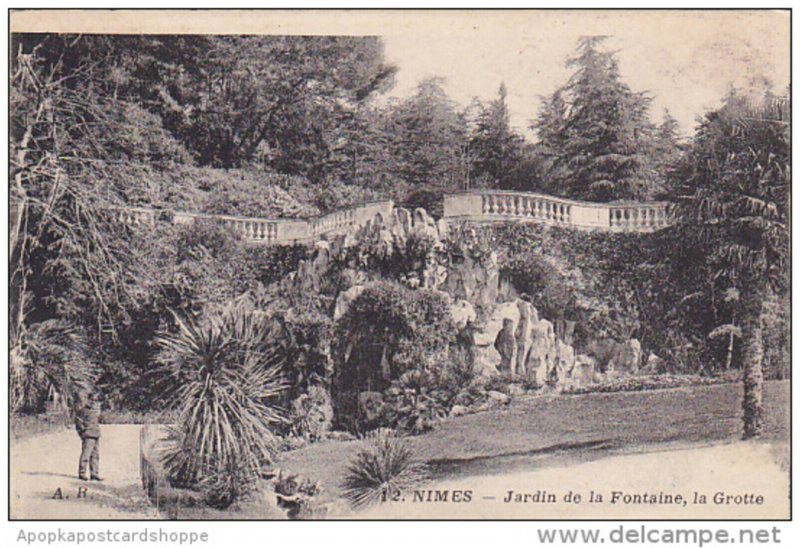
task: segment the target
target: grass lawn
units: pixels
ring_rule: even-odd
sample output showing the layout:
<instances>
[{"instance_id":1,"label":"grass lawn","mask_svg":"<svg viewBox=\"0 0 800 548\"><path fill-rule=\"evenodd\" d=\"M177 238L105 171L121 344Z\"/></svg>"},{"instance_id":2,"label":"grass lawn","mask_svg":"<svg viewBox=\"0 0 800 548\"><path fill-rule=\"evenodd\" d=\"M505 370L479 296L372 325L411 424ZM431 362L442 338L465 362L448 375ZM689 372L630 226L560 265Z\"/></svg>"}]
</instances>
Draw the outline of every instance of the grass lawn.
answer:
<instances>
[{"instance_id":1,"label":"grass lawn","mask_svg":"<svg viewBox=\"0 0 800 548\"><path fill-rule=\"evenodd\" d=\"M574 395L531 396L516 399L507 407L476 414L447 419L431 432L412 439L420 458L428 462L436 480L468 475L495 474L534 469L571 460L582 461L667 443L690 444L739 439L741 431L742 384L738 383L662 390ZM324 490L322 498L328 500L339 497L341 481L349 461L359 448L359 441L331 441L312 445L284 454L279 467L321 481ZM788 380L765 383L765 440L788 443L790 386Z\"/></svg>"}]
</instances>

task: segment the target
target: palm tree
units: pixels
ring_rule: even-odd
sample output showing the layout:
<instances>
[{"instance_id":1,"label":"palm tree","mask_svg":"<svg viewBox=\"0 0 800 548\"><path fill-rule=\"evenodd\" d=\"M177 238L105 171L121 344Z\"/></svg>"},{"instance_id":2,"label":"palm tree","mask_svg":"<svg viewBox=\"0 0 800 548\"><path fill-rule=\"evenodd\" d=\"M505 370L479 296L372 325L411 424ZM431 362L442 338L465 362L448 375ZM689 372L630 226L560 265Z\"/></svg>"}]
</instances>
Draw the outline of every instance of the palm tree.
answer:
<instances>
[{"instance_id":1,"label":"palm tree","mask_svg":"<svg viewBox=\"0 0 800 548\"><path fill-rule=\"evenodd\" d=\"M9 369L10 375L9 390L10 412L38 413L45 410L47 397L56 393L66 409L70 409L76 393L88 391L93 387L94 373L92 365L87 358L86 343L78 329L65 320L51 319L29 325L24 325L21 332L15 334L16 341L10 352Z\"/></svg>"},{"instance_id":2,"label":"palm tree","mask_svg":"<svg viewBox=\"0 0 800 548\"><path fill-rule=\"evenodd\" d=\"M162 372L175 386L173 401L180 413L164 455L164 464L173 483L205 488L220 507L227 506L247 491L259 477L262 467L272 462L279 445L272 429L284 420L274 402L284 388L281 372L281 358L269 336L267 320L260 314L239 304L218 313L208 315L199 321L185 321L176 317L178 333L161 335L159 339Z\"/></svg>"},{"instance_id":3,"label":"palm tree","mask_svg":"<svg viewBox=\"0 0 800 548\"><path fill-rule=\"evenodd\" d=\"M731 93L722 108L705 116L684 159L674 174L683 190L674 210L681 230L698 231L716 247L709 259L715 278L724 279L731 286L740 288L740 318L744 392L743 405L744 439L760 435L763 419L763 370L762 306L771 292L783 292L787 286L789 245L788 217L790 178L790 106L788 98L768 96L758 105Z\"/></svg>"}]
</instances>

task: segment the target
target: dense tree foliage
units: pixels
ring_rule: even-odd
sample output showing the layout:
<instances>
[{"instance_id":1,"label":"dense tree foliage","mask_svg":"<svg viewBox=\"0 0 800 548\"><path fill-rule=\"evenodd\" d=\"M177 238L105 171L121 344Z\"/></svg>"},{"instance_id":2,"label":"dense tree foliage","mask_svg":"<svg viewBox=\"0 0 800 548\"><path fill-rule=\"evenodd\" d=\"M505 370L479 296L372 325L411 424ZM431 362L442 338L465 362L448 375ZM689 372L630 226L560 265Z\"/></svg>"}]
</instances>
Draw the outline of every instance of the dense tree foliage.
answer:
<instances>
[{"instance_id":1,"label":"dense tree foliage","mask_svg":"<svg viewBox=\"0 0 800 548\"><path fill-rule=\"evenodd\" d=\"M394 134L393 146L397 152L397 168L402 177L417 188L422 187L431 190L450 190L459 188L464 178L464 146L466 137L464 125L455 105L447 96L442 87L442 80L434 78L420 82L415 95L397 105L391 115L392 130Z\"/></svg>"},{"instance_id":2,"label":"dense tree foliage","mask_svg":"<svg viewBox=\"0 0 800 548\"><path fill-rule=\"evenodd\" d=\"M522 151L522 138L511 128L510 117L507 102L507 87L502 83L498 91L498 97L487 105L477 104L479 110L473 131L471 133L468 145L469 158L471 162L470 178L479 180L485 179L488 186L504 188L514 187L515 180L519 167ZM485 186L479 182L477 186Z\"/></svg>"},{"instance_id":3,"label":"dense tree foliage","mask_svg":"<svg viewBox=\"0 0 800 548\"><path fill-rule=\"evenodd\" d=\"M547 98L534 126L550 164L549 190L560 195L601 202L623 199L647 200L658 194L661 188L660 174L655 171L653 155L655 128L648 118L650 99L645 94L633 92L620 78L618 63L613 54L600 49L605 37L591 36L580 39L576 55L568 61L567 65L576 69L568 82Z\"/></svg>"}]
</instances>

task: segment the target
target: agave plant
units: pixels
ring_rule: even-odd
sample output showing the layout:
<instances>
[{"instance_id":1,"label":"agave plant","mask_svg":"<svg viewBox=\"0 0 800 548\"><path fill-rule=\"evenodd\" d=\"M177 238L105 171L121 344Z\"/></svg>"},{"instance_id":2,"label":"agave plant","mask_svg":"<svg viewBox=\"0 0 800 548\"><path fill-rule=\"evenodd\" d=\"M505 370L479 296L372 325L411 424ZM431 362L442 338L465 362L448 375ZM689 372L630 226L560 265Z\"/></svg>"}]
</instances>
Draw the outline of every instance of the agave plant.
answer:
<instances>
[{"instance_id":1,"label":"agave plant","mask_svg":"<svg viewBox=\"0 0 800 548\"><path fill-rule=\"evenodd\" d=\"M365 445L349 465L343 484L343 496L356 510L381 502L399 499L403 493L417 486L428 478L428 466L415 459L413 450L408 442L387 429L380 429L367 436Z\"/></svg>"},{"instance_id":2,"label":"agave plant","mask_svg":"<svg viewBox=\"0 0 800 548\"><path fill-rule=\"evenodd\" d=\"M161 371L177 383L172 399L180 414L164 452L164 463L171 480L180 485L212 486L214 498L223 507L248 491L248 485L257 478L263 466L272 462L278 447L273 428L284 420L274 401L285 387L281 377L281 359L269 337L267 322L262 315L240 304L197 321L185 321L176 317L178 332L159 336Z\"/></svg>"},{"instance_id":3,"label":"agave plant","mask_svg":"<svg viewBox=\"0 0 800 548\"><path fill-rule=\"evenodd\" d=\"M62 398L62 402L68 407L76 393L91 389L93 382L93 374L92 367L88 359L85 341L73 325L63 320L48 320L29 325L17 337L17 342L10 351L10 407L12 412L25 412L34 413L44 411L46 401L49 395L54 392Z\"/></svg>"}]
</instances>

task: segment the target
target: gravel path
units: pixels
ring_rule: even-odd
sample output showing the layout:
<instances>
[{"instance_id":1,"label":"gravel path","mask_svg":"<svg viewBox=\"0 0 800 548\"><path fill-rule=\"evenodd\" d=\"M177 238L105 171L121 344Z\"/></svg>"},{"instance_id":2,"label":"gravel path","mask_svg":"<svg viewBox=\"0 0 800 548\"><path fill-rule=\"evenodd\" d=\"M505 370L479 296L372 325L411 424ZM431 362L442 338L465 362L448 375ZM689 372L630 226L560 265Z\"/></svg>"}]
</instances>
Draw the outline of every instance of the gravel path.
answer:
<instances>
[{"instance_id":1,"label":"gravel path","mask_svg":"<svg viewBox=\"0 0 800 548\"><path fill-rule=\"evenodd\" d=\"M102 425L100 447L100 475L105 478L104 482L82 482L76 476L81 441L73 429L65 429L13 443L10 452L10 518L15 519L159 519L145 497L139 476L139 425ZM78 497L80 487L87 488L86 497ZM54 498L60 488L63 498Z\"/></svg>"}]
</instances>

